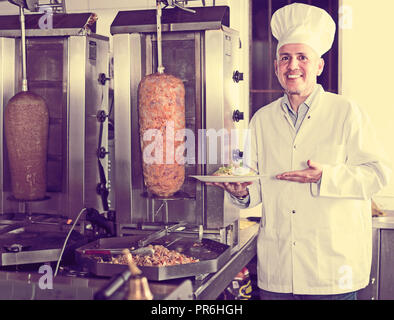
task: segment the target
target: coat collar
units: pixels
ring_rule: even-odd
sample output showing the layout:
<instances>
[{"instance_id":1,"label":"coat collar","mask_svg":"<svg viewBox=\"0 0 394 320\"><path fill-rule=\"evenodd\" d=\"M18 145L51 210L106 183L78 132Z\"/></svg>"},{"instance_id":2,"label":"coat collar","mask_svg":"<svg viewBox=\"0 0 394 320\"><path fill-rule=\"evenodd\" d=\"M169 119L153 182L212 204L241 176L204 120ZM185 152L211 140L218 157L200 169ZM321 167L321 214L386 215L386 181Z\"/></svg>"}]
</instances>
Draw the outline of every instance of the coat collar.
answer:
<instances>
[{"instance_id":1,"label":"coat collar","mask_svg":"<svg viewBox=\"0 0 394 320\"><path fill-rule=\"evenodd\" d=\"M316 84L314 89L304 102L309 109L312 109L316 104L317 96L324 92L323 88L320 84ZM289 103L288 95L285 93L282 98L281 103L282 110L285 112L289 112L287 111L291 109L290 101Z\"/></svg>"}]
</instances>

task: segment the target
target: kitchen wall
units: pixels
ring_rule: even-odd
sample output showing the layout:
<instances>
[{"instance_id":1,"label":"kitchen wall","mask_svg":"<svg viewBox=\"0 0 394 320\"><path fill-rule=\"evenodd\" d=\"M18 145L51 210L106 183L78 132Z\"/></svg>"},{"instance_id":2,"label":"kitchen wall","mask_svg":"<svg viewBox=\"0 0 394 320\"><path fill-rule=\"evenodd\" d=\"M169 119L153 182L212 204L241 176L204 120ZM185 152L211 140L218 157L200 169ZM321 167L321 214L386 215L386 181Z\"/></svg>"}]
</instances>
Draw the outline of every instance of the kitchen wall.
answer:
<instances>
[{"instance_id":1,"label":"kitchen wall","mask_svg":"<svg viewBox=\"0 0 394 320\"><path fill-rule=\"evenodd\" d=\"M394 37L391 33L394 29L394 21L392 17L394 10L394 0L380 0L376 1L364 0L341 0L341 5L339 26L340 38L340 69L339 80L341 93L357 101L368 113L376 129L378 136L382 143L392 164L394 165L394 101L393 97L394 87L393 75L394 71L394 64L391 58L394 50ZM374 199L382 208L394 210L394 176L390 185L377 195Z\"/></svg>"}]
</instances>

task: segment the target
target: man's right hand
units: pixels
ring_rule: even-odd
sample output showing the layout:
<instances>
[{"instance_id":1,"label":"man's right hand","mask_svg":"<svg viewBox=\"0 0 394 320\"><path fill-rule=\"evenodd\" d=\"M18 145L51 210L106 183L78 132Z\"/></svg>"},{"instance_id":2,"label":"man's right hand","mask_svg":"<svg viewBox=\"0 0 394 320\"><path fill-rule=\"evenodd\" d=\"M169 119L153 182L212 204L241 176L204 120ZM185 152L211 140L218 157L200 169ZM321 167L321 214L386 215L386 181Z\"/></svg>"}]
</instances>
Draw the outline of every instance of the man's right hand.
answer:
<instances>
[{"instance_id":1,"label":"man's right hand","mask_svg":"<svg viewBox=\"0 0 394 320\"><path fill-rule=\"evenodd\" d=\"M206 185L216 186L221 188L223 189L232 195L239 198L242 197L248 196L249 194L247 187L248 186L252 184L252 182L245 182L241 183L239 182L235 182L227 183L229 182L220 183L214 182L216 183L207 182Z\"/></svg>"}]
</instances>

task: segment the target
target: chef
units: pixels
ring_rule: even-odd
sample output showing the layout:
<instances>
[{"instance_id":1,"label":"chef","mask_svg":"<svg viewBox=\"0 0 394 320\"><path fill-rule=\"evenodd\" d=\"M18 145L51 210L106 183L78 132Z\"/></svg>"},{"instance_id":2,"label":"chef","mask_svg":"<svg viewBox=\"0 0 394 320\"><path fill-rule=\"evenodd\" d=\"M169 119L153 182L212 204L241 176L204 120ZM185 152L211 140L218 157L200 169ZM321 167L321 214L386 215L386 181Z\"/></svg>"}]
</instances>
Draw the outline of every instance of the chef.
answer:
<instances>
[{"instance_id":1,"label":"chef","mask_svg":"<svg viewBox=\"0 0 394 320\"><path fill-rule=\"evenodd\" d=\"M278 42L276 59L274 63L276 76L284 90L284 96L259 109L252 118L250 124L251 141L244 153L248 158L249 165L263 175L259 182L249 183L215 184L226 190L234 203L242 208L253 207L262 203L262 218L257 243L258 271L258 285L261 299L356 299L357 291L368 285L371 265L372 248L371 197L388 184L391 172L366 114L356 103L342 96L324 91L323 87L317 83L317 77L323 72L324 60L320 57L332 47L336 26L327 12L317 7L296 3L280 8L273 14L271 22L272 33Z\"/></svg>"}]
</instances>

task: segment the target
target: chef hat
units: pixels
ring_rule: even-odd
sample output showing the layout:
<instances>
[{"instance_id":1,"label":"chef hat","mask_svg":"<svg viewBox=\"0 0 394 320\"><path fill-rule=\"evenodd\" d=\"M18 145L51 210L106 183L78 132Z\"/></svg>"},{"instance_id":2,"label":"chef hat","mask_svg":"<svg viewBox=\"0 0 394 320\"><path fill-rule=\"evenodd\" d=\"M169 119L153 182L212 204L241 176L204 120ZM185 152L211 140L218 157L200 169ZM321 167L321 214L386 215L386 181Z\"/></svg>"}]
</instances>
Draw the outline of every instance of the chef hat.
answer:
<instances>
[{"instance_id":1,"label":"chef hat","mask_svg":"<svg viewBox=\"0 0 394 320\"><path fill-rule=\"evenodd\" d=\"M277 51L285 44L299 43L306 44L313 48L319 56L323 55L325 53L331 48L334 38L336 27L335 23L330 15L323 9L313 6L300 3L293 3L277 10L272 16L271 23L272 34L278 41Z\"/></svg>"}]
</instances>

